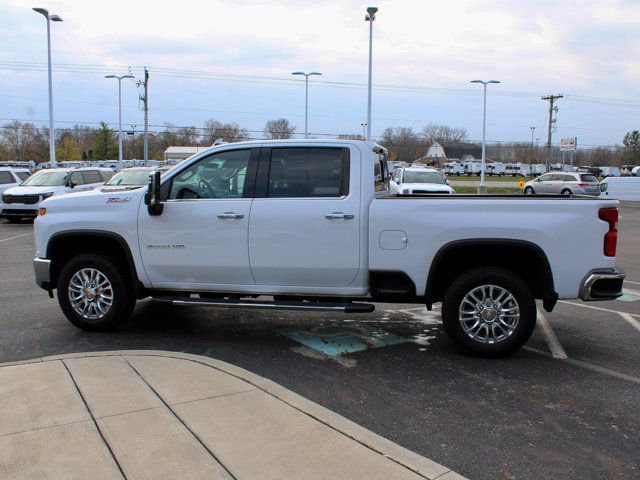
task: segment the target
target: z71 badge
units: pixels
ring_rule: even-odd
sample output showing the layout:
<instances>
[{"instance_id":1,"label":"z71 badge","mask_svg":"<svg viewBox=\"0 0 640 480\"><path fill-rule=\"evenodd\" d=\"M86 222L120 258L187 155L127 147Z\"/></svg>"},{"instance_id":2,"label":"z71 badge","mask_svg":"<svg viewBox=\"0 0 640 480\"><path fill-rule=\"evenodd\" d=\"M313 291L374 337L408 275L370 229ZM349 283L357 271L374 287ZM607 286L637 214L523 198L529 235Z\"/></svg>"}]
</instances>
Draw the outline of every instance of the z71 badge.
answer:
<instances>
[{"instance_id":1,"label":"z71 badge","mask_svg":"<svg viewBox=\"0 0 640 480\"><path fill-rule=\"evenodd\" d=\"M130 201L132 197L128 196L130 197L111 197L107 198L106 203L119 203L128 202Z\"/></svg>"}]
</instances>

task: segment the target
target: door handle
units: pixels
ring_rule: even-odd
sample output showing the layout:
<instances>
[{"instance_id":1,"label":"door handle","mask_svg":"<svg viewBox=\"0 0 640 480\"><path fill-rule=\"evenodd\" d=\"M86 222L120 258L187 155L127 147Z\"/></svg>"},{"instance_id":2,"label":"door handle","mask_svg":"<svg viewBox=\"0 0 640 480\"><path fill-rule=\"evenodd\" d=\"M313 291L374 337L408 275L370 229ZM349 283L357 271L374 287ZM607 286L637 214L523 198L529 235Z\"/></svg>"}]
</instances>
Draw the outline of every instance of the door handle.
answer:
<instances>
[{"instance_id":1,"label":"door handle","mask_svg":"<svg viewBox=\"0 0 640 480\"><path fill-rule=\"evenodd\" d=\"M220 213L216 216L220 219L240 219L244 218L244 214L231 212L227 212L223 213Z\"/></svg>"},{"instance_id":2,"label":"door handle","mask_svg":"<svg viewBox=\"0 0 640 480\"><path fill-rule=\"evenodd\" d=\"M344 220L353 219L355 215L341 212L332 212L334 213L327 214L326 213L325 218L330 220L337 219Z\"/></svg>"}]
</instances>

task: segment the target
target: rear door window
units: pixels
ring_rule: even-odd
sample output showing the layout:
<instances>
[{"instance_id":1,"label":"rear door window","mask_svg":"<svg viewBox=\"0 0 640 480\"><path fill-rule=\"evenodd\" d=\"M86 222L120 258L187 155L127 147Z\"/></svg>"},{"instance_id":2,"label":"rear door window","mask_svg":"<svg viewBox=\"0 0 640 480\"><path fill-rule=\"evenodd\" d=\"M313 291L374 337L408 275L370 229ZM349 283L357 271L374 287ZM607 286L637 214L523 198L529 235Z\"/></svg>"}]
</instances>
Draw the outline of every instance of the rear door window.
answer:
<instances>
[{"instance_id":1,"label":"rear door window","mask_svg":"<svg viewBox=\"0 0 640 480\"><path fill-rule=\"evenodd\" d=\"M0 174L0 184L11 184L16 182L14 181L13 177L9 171L1 171Z\"/></svg>"},{"instance_id":2,"label":"rear door window","mask_svg":"<svg viewBox=\"0 0 640 480\"><path fill-rule=\"evenodd\" d=\"M90 184L99 183L103 182L103 181L98 171L94 170L88 170L82 172L85 184Z\"/></svg>"},{"instance_id":3,"label":"rear door window","mask_svg":"<svg viewBox=\"0 0 640 480\"><path fill-rule=\"evenodd\" d=\"M564 182L573 182L577 181L576 178L571 175L565 175L564 178Z\"/></svg>"},{"instance_id":4,"label":"rear door window","mask_svg":"<svg viewBox=\"0 0 640 480\"><path fill-rule=\"evenodd\" d=\"M272 148L271 153L267 197L274 198L340 197L346 196L348 192L348 183L349 161L347 149L337 148L309 147L305 148Z\"/></svg>"}]
</instances>

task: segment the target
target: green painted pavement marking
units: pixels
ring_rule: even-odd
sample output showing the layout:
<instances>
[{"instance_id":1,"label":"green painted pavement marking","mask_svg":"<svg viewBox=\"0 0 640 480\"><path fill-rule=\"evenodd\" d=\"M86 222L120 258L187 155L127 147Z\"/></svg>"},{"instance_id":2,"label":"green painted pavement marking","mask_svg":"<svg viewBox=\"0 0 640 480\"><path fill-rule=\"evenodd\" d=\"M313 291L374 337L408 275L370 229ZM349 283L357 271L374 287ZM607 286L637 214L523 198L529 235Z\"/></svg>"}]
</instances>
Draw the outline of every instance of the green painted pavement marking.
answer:
<instances>
[{"instance_id":1,"label":"green painted pavement marking","mask_svg":"<svg viewBox=\"0 0 640 480\"><path fill-rule=\"evenodd\" d=\"M627 289L623 289L623 294L622 296L617 298L618 301L631 302L640 300L640 291Z\"/></svg>"},{"instance_id":2,"label":"green painted pavement marking","mask_svg":"<svg viewBox=\"0 0 640 480\"><path fill-rule=\"evenodd\" d=\"M409 339L395 335L380 329L373 329L365 327L337 326L321 326L307 330L283 329L279 333L288 338L330 356L339 356L339 355L404 343L409 341Z\"/></svg>"}]
</instances>

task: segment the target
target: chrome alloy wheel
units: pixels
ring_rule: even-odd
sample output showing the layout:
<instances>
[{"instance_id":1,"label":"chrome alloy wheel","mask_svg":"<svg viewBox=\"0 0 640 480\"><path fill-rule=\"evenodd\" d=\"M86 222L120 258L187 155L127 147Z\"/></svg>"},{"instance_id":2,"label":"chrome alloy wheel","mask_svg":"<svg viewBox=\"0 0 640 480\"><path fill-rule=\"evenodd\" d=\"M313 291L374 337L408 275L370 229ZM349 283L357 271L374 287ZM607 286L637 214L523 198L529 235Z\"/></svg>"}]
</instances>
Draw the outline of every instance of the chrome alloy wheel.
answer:
<instances>
[{"instance_id":1,"label":"chrome alloy wheel","mask_svg":"<svg viewBox=\"0 0 640 480\"><path fill-rule=\"evenodd\" d=\"M472 289L463 297L459 309L459 321L465 333L473 340L480 343L496 344L506 340L513 334L519 322L520 316L520 308L514 297L508 290L496 285L482 285Z\"/></svg>"},{"instance_id":2,"label":"chrome alloy wheel","mask_svg":"<svg viewBox=\"0 0 640 480\"><path fill-rule=\"evenodd\" d=\"M107 277L100 271L92 268L85 268L76 272L70 280L68 288L68 296L72 307L77 314L87 319L96 320L101 318L108 313L112 306L113 300L113 289L111 284Z\"/></svg>"}]
</instances>

